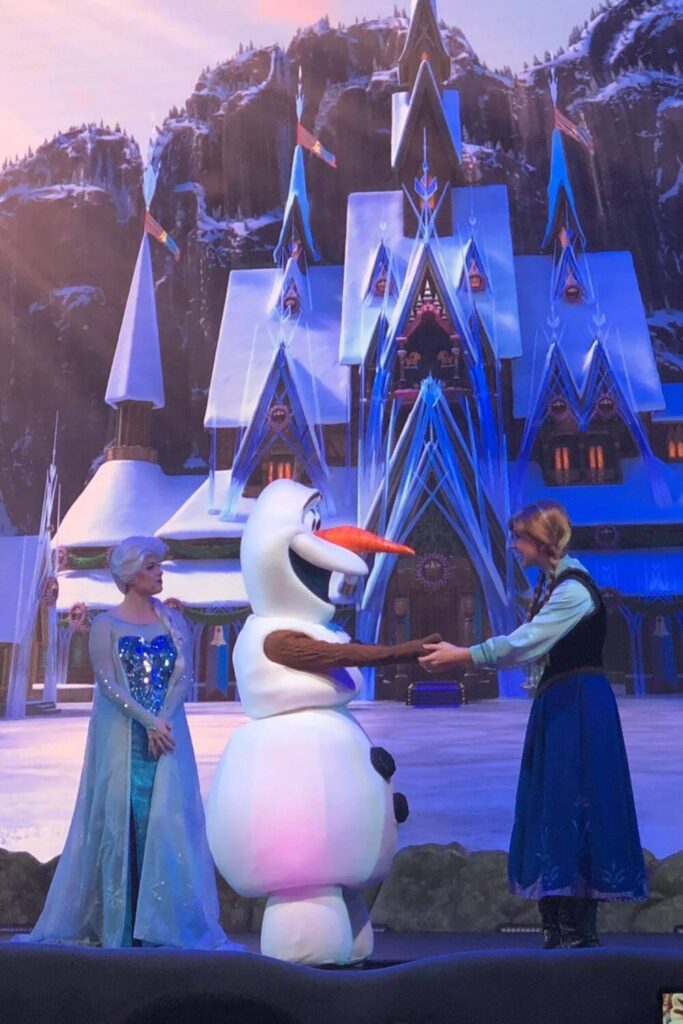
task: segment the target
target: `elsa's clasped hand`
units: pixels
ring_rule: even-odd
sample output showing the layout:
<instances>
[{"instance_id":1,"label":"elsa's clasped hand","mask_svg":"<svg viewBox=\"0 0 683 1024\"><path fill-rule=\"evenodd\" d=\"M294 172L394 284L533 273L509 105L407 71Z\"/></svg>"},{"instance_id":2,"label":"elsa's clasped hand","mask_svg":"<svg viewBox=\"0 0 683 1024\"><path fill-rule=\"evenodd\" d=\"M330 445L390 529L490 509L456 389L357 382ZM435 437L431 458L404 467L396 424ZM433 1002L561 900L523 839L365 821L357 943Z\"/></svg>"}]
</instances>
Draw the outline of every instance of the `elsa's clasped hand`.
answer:
<instances>
[{"instance_id":1,"label":"elsa's clasped hand","mask_svg":"<svg viewBox=\"0 0 683 1024\"><path fill-rule=\"evenodd\" d=\"M171 727L169 723L157 717L155 727L147 729L148 739L148 747L150 756L157 758L166 753L171 753L175 747L175 743L171 736Z\"/></svg>"},{"instance_id":2,"label":"elsa's clasped hand","mask_svg":"<svg viewBox=\"0 0 683 1024\"><path fill-rule=\"evenodd\" d=\"M418 659L420 665L428 671L434 673L446 669L457 667L463 667L473 664L469 648L461 647L443 641L438 643L424 643L424 649L430 653Z\"/></svg>"}]
</instances>

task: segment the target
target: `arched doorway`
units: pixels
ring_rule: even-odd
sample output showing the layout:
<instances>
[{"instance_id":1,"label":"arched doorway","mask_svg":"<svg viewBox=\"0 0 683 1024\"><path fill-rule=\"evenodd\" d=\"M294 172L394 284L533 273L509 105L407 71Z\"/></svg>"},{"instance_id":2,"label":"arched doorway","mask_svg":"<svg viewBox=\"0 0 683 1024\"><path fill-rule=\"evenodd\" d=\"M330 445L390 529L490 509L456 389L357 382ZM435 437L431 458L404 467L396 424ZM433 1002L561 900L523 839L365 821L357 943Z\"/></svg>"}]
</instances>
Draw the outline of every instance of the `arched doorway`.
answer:
<instances>
[{"instance_id":1,"label":"arched doorway","mask_svg":"<svg viewBox=\"0 0 683 1024\"><path fill-rule=\"evenodd\" d=\"M445 640L465 646L478 642L490 634L482 588L469 555L457 534L435 506L429 507L406 541L416 552L416 557L403 557L398 560L388 585L380 631L381 643L396 643L433 633L440 633ZM437 678L428 673L416 663L377 669L375 693L376 699L405 700L409 683ZM462 673L451 670L439 674L438 679L462 679ZM481 696L494 696L496 693L482 692Z\"/></svg>"}]
</instances>

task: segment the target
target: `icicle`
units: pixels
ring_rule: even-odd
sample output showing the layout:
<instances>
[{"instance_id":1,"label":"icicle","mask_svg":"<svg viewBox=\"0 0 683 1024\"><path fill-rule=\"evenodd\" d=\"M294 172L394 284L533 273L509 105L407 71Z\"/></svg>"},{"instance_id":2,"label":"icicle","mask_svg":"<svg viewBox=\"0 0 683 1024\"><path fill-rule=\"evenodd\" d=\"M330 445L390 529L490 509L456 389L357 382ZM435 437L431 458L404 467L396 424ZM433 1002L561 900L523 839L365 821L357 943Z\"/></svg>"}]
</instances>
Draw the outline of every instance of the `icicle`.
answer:
<instances>
[{"instance_id":1,"label":"icicle","mask_svg":"<svg viewBox=\"0 0 683 1024\"><path fill-rule=\"evenodd\" d=\"M216 476L217 448L217 434L216 421L214 416L210 429L211 433L210 438L209 482L208 487L208 514L213 516L219 514L220 510L216 504L215 480Z\"/></svg>"}]
</instances>

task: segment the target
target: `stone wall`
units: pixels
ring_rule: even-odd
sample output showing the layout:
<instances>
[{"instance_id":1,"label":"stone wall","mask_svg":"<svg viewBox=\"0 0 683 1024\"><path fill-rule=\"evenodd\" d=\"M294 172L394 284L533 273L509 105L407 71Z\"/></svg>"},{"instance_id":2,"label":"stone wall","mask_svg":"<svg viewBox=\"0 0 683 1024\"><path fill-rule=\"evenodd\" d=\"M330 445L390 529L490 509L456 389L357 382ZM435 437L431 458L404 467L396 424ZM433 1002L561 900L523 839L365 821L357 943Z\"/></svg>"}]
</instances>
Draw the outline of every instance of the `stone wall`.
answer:
<instances>
[{"instance_id":1,"label":"stone wall","mask_svg":"<svg viewBox=\"0 0 683 1024\"><path fill-rule=\"evenodd\" d=\"M538 926L536 903L513 896L507 890L507 855L501 851L470 852L456 842L448 845L428 844L405 848L397 854L390 874L382 884L365 891L365 898L371 909L373 925L393 932L493 932L506 925ZM683 851L658 861L649 851L644 851L652 892L645 903L601 904L598 928L603 932L670 933L678 925L683 926ZM0 930L29 930L38 917L59 858L43 864L29 854L0 850ZM240 897L218 876L218 889L222 924L228 933L239 934L259 931L265 901Z\"/></svg>"}]
</instances>

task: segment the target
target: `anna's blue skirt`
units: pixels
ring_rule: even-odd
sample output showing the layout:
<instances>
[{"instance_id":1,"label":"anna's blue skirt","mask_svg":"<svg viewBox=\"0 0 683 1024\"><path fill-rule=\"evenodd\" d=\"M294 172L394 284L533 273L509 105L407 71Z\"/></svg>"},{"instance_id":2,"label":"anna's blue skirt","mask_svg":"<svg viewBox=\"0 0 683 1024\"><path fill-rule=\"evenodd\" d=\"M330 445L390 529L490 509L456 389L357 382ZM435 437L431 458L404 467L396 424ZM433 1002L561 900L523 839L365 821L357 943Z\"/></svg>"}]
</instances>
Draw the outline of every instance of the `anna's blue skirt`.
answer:
<instances>
[{"instance_id":1,"label":"anna's blue skirt","mask_svg":"<svg viewBox=\"0 0 683 1024\"><path fill-rule=\"evenodd\" d=\"M604 674L584 672L558 680L533 700L523 751L509 858L510 891L530 899L564 895L605 900L639 900L647 897L647 882L622 731L614 694Z\"/></svg>"}]
</instances>

